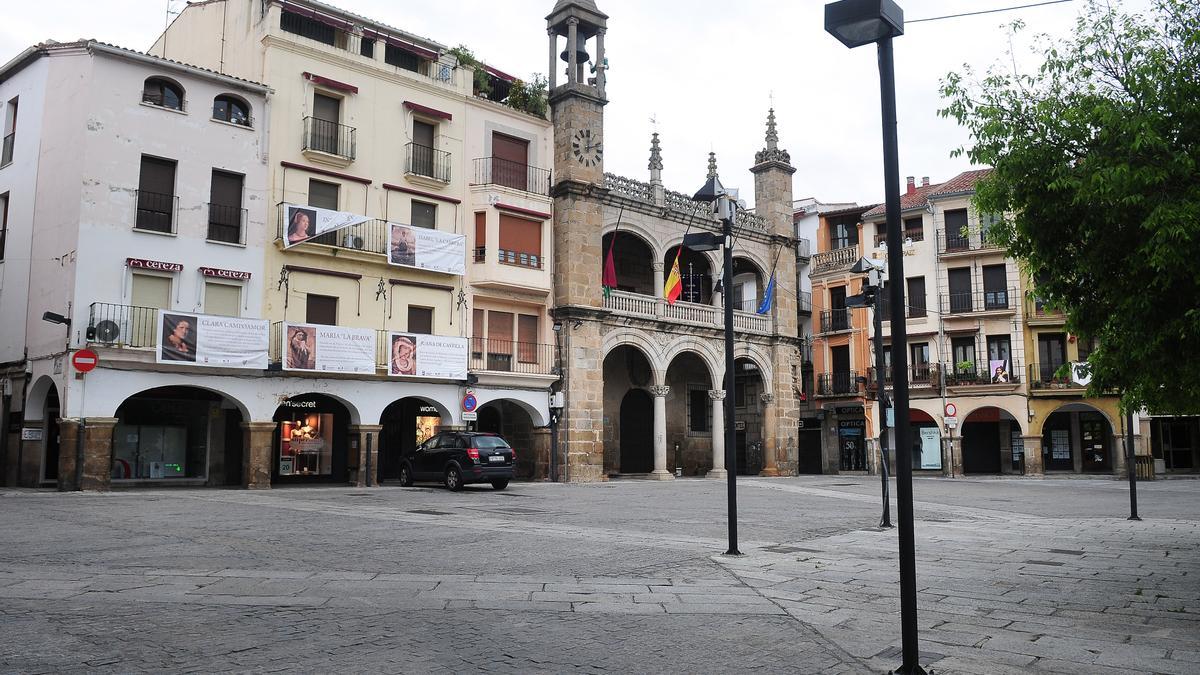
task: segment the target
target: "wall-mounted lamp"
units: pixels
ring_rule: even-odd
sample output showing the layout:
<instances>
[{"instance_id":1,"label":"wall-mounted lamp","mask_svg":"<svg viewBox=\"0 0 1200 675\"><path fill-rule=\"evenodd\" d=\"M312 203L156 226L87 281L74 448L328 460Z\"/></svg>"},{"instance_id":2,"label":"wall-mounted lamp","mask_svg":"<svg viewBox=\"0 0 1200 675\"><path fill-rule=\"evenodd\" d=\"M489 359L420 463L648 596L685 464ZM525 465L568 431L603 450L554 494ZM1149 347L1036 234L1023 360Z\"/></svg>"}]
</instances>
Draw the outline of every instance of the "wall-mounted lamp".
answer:
<instances>
[{"instance_id":1,"label":"wall-mounted lamp","mask_svg":"<svg viewBox=\"0 0 1200 675\"><path fill-rule=\"evenodd\" d=\"M47 311L42 315L42 320L47 322L69 326L71 325L71 320L67 317L54 312Z\"/></svg>"}]
</instances>

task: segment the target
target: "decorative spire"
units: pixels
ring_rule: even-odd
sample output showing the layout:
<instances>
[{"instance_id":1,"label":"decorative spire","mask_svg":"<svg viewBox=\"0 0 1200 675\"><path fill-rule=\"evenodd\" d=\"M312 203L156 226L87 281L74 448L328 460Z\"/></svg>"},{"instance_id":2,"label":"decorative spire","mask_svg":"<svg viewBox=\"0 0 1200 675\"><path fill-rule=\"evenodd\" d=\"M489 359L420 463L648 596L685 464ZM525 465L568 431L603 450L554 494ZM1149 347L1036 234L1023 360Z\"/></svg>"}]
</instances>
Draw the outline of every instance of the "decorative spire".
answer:
<instances>
[{"instance_id":1,"label":"decorative spire","mask_svg":"<svg viewBox=\"0 0 1200 675\"><path fill-rule=\"evenodd\" d=\"M773 107L769 111L765 137L766 147L755 154L755 166L773 162L781 163L790 166L790 153L778 147L778 135Z\"/></svg>"},{"instance_id":2,"label":"decorative spire","mask_svg":"<svg viewBox=\"0 0 1200 675\"><path fill-rule=\"evenodd\" d=\"M776 150L778 143L778 135L776 127L776 122L773 107L769 111L767 123L767 129L765 137L767 150Z\"/></svg>"},{"instance_id":3,"label":"decorative spire","mask_svg":"<svg viewBox=\"0 0 1200 675\"><path fill-rule=\"evenodd\" d=\"M653 171L655 170L659 171L663 170L663 166L659 138L659 134L655 131L652 136L648 169Z\"/></svg>"},{"instance_id":4,"label":"decorative spire","mask_svg":"<svg viewBox=\"0 0 1200 675\"><path fill-rule=\"evenodd\" d=\"M717 177L718 173L716 161L715 152L710 152L708 160L708 169L707 178L711 179Z\"/></svg>"}]
</instances>

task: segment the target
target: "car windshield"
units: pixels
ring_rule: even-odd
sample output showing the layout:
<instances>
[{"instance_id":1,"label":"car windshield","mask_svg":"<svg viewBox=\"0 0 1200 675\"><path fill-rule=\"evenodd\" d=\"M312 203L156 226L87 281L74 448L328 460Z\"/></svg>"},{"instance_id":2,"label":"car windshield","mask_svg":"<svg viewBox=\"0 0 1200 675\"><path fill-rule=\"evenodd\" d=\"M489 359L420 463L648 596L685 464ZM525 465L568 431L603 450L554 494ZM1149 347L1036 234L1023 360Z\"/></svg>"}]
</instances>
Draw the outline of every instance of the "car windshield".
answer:
<instances>
[{"instance_id":1,"label":"car windshield","mask_svg":"<svg viewBox=\"0 0 1200 675\"><path fill-rule=\"evenodd\" d=\"M476 437L474 444L476 448L485 449L508 448L509 446L502 438L498 437L480 436L482 437Z\"/></svg>"}]
</instances>

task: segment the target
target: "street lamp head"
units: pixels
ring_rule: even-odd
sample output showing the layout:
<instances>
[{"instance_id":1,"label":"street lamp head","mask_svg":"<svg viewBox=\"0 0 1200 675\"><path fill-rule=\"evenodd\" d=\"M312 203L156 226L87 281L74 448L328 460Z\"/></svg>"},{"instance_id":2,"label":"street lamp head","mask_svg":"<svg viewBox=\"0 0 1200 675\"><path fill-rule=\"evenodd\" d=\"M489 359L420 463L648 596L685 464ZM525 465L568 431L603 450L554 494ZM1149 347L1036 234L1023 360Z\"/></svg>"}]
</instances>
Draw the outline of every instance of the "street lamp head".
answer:
<instances>
[{"instance_id":1,"label":"street lamp head","mask_svg":"<svg viewBox=\"0 0 1200 675\"><path fill-rule=\"evenodd\" d=\"M42 317L42 320L47 322L70 326L71 322L69 318L60 314L49 311L45 311Z\"/></svg>"},{"instance_id":2,"label":"street lamp head","mask_svg":"<svg viewBox=\"0 0 1200 675\"><path fill-rule=\"evenodd\" d=\"M904 31L903 10L892 0L842 0L825 5L825 30L849 48L853 48L902 35Z\"/></svg>"}]
</instances>

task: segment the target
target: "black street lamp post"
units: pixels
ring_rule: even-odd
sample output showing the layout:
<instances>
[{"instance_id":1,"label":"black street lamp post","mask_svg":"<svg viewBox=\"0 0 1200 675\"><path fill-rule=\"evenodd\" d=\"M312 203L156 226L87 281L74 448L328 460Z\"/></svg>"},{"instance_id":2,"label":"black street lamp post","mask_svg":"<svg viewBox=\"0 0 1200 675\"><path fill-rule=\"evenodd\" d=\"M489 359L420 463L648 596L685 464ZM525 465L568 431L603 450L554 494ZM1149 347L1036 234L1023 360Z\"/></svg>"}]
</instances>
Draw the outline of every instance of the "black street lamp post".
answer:
<instances>
[{"instance_id":1,"label":"black street lamp post","mask_svg":"<svg viewBox=\"0 0 1200 675\"><path fill-rule=\"evenodd\" d=\"M903 10L892 0L843 0L825 5L825 30L850 49L873 43L877 44L881 100L889 277L899 282L890 284L889 304L899 312L904 308L903 238L901 229L896 108L892 39L903 34ZM922 674L926 672L919 664L916 600L915 556L912 486L911 429L909 418L909 393L907 363L907 332L905 320L892 321L892 355L896 461L900 587L903 662L894 672L903 675Z\"/></svg>"}]
</instances>

